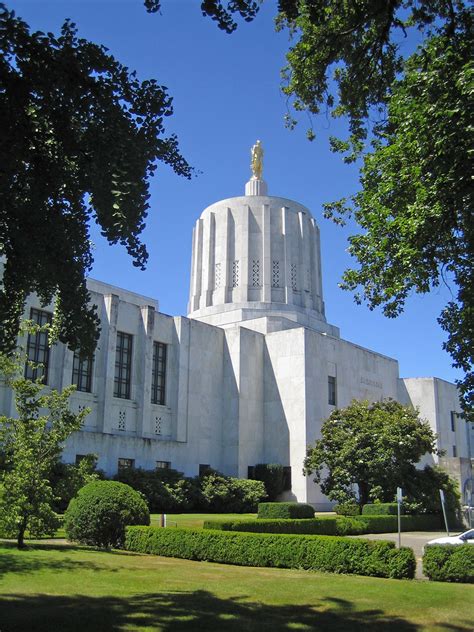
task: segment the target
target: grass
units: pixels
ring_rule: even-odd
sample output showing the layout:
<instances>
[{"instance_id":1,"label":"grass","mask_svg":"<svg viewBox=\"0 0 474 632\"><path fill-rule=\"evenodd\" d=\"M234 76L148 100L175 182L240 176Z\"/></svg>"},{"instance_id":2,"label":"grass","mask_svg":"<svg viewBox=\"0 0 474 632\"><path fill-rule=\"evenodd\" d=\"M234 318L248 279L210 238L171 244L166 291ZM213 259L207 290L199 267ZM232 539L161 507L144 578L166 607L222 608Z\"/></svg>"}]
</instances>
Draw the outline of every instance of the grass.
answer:
<instances>
[{"instance_id":1,"label":"grass","mask_svg":"<svg viewBox=\"0 0 474 632\"><path fill-rule=\"evenodd\" d=\"M84 632L158 631L163 632L243 632L289 631L354 632L472 632L474 609L472 586L414 581L401 581L277 569L238 567L116 552L103 552L81 547L37 544L25 551L18 551L12 546L0 545L0 629L4 632Z\"/></svg>"},{"instance_id":2,"label":"grass","mask_svg":"<svg viewBox=\"0 0 474 632\"><path fill-rule=\"evenodd\" d=\"M194 514L167 514L167 526L185 528L202 528L205 520L227 521L228 520L252 520L257 518L257 514L253 513L241 514L233 514L229 513L225 514L214 514L204 513L200 514L196 513ZM160 524L160 514L151 514L151 526L157 526Z\"/></svg>"}]
</instances>

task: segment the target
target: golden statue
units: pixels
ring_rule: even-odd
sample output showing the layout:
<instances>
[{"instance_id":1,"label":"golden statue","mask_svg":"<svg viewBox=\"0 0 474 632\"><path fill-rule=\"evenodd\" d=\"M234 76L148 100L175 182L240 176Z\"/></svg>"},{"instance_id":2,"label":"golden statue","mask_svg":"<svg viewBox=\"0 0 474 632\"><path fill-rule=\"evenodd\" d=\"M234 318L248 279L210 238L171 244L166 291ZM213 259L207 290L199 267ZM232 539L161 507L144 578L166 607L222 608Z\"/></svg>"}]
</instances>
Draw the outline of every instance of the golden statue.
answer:
<instances>
[{"instance_id":1,"label":"golden statue","mask_svg":"<svg viewBox=\"0 0 474 632\"><path fill-rule=\"evenodd\" d=\"M251 149L251 161L252 179L262 180L263 164L263 156L264 152L260 140L257 140L255 144Z\"/></svg>"}]
</instances>

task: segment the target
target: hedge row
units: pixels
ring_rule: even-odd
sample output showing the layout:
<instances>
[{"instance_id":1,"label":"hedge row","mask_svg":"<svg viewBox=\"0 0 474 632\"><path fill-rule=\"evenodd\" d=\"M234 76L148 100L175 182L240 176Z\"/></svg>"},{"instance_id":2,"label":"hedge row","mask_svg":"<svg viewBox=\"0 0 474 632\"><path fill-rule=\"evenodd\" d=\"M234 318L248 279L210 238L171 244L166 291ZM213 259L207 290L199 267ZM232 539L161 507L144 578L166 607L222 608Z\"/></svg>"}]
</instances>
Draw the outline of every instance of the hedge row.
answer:
<instances>
[{"instance_id":1,"label":"hedge row","mask_svg":"<svg viewBox=\"0 0 474 632\"><path fill-rule=\"evenodd\" d=\"M133 526L126 529L125 549L130 551L195 560L259 567L269 567L292 568L395 578L414 578L416 563L412 550L407 548L395 549L394 544L390 542L340 538L328 536L298 536L178 529Z\"/></svg>"},{"instance_id":2,"label":"hedge row","mask_svg":"<svg viewBox=\"0 0 474 632\"><path fill-rule=\"evenodd\" d=\"M210 520L204 522L204 529L227 531L265 533L288 534L335 535L341 536L348 535L356 535L372 533L389 533L398 531L397 516L368 516L322 516L311 519L282 519L278 520L262 519L241 521L237 520L219 522ZM437 530L440 526L440 516L433 516L424 515L420 516L401 516L401 531L428 530Z\"/></svg>"},{"instance_id":3,"label":"hedge row","mask_svg":"<svg viewBox=\"0 0 474 632\"><path fill-rule=\"evenodd\" d=\"M362 508L362 515L398 515L398 508L397 503L375 503L373 504L365 504ZM403 506L402 508L402 514L403 512Z\"/></svg>"},{"instance_id":4,"label":"hedge row","mask_svg":"<svg viewBox=\"0 0 474 632\"><path fill-rule=\"evenodd\" d=\"M309 504L293 502L266 502L258 504L258 519L309 519L314 517L314 508Z\"/></svg>"},{"instance_id":5,"label":"hedge row","mask_svg":"<svg viewBox=\"0 0 474 632\"><path fill-rule=\"evenodd\" d=\"M474 583L474 546L466 544L460 545L431 545L426 547L423 557L423 572L430 580L451 582Z\"/></svg>"}]
</instances>

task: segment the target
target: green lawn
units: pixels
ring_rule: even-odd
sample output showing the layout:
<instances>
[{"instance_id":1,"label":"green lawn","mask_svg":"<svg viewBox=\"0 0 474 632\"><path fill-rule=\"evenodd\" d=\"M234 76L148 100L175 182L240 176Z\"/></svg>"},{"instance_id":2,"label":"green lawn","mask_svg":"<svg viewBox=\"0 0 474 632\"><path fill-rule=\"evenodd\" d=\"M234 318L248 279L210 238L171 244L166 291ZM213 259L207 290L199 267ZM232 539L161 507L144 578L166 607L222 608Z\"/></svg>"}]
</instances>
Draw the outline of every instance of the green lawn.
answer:
<instances>
[{"instance_id":1,"label":"green lawn","mask_svg":"<svg viewBox=\"0 0 474 632\"><path fill-rule=\"evenodd\" d=\"M222 521L231 520L251 520L257 518L257 514L252 513L244 514L212 514L206 513L200 514L196 513L194 514L167 514L167 526L185 528L202 528L204 520L211 520ZM151 525L156 526L160 524L160 514L151 514Z\"/></svg>"},{"instance_id":2,"label":"green lawn","mask_svg":"<svg viewBox=\"0 0 474 632\"><path fill-rule=\"evenodd\" d=\"M21 552L5 544L0 546L0 631L5 632L105 632L136 631L189 632L251 632L307 630L326 632L408 632L429 631L472 632L474 605L472 586L411 581L401 581L276 569L238 567L116 552L101 552L84 548L42 544Z\"/></svg>"}]
</instances>

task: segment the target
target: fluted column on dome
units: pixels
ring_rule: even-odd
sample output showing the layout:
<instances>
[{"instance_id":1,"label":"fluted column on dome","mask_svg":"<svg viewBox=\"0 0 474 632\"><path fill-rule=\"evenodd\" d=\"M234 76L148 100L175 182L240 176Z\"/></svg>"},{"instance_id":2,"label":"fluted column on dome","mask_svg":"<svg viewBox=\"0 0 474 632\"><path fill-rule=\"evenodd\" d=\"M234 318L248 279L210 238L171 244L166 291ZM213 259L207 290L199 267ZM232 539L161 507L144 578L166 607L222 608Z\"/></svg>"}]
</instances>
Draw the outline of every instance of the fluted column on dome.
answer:
<instances>
[{"instance_id":1,"label":"fluted column on dome","mask_svg":"<svg viewBox=\"0 0 474 632\"><path fill-rule=\"evenodd\" d=\"M190 297L188 315L212 324L221 325L264 317L282 318L332 333L336 330L325 322L321 270L319 230L308 209L294 201L268 195L267 185L262 176L262 162L263 150L258 142L252 149L252 176L245 186L245 195L220 201L203 210L194 230Z\"/></svg>"}]
</instances>

